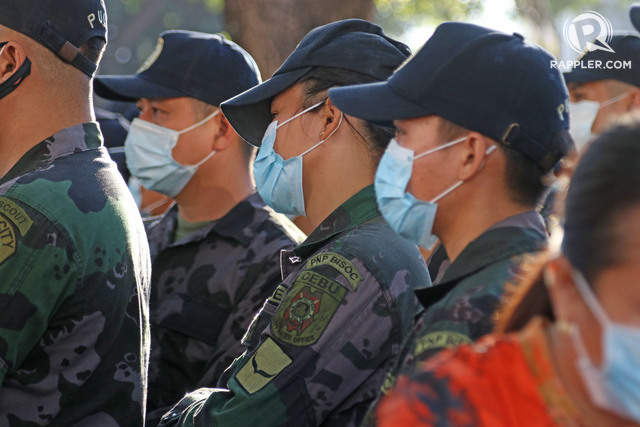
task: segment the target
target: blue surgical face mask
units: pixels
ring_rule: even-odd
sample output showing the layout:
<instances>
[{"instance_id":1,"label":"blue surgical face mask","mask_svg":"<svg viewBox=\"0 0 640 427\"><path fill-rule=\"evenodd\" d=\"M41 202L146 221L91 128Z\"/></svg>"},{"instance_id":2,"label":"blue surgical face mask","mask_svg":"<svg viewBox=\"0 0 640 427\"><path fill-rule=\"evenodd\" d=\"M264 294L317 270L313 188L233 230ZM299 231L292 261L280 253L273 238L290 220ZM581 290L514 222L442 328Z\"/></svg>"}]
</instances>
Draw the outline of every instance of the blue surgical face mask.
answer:
<instances>
[{"instance_id":1,"label":"blue surgical face mask","mask_svg":"<svg viewBox=\"0 0 640 427\"><path fill-rule=\"evenodd\" d=\"M437 237L431 234L437 208L436 202L464 183L459 181L430 201L424 201L417 199L411 194L406 189L412 174L413 164L417 159L447 148L466 140L466 136L415 156L413 151L400 146L395 139L391 140L387 149L381 160L376 172L375 183L376 197L379 208L384 217L395 232L410 241L426 249L431 249L437 240ZM486 154L488 155L496 149L495 145L487 149Z\"/></svg>"},{"instance_id":2,"label":"blue surgical face mask","mask_svg":"<svg viewBox=\"0 0 640 427\"><path fill-rule=\"evenodd\" d=\"M582 335L590 333L574 327L571 337L578 355L577 366L579 372L592 401L596 406L640 423L640 329L611 321L598 301L586 280L579 271L574 270L574 282L582 298L601 326L602 334L602 361L600 367L594 364L588 354L582 339Z\"/></svg>"},{"instance_id":3,"label":"blue surgical face mask","mask_svg":"<svg viewBox=\"0 0 640 427\"><path fill-rule=\"evenodd\" d=\"M302 179L303 157L305 155L329 139L340 127L343 117L342 113L337 127L325 138L301 154L286 160L274 151L273 146L275 142L277 129L303 114L316 108L324 103L324 100L302 111L280 124L276 120L269 125L265 133L254 164L254 173L257 189L264 202L276 211L288 215L306 215Z\"/></svg>"},{"instance_id":4,"label":"blue surgical face mask","mask_svg":"<svg viewBox=\"0 0 640 427\"><path fill-rule=\"evenodd\" d=\"M181 131L172 130L137 118L132 121L129 132L125 141L125 154L127 166L131 172L145 188L158 192L173 198L179 194L191 179L199 167L215 154L215 150L208 154L204 159L193 165L183 165L175 161L171 154L178 141L180 135L200 126L218 114L219 109L201 121Z\"/></svg>"}]
</instances>

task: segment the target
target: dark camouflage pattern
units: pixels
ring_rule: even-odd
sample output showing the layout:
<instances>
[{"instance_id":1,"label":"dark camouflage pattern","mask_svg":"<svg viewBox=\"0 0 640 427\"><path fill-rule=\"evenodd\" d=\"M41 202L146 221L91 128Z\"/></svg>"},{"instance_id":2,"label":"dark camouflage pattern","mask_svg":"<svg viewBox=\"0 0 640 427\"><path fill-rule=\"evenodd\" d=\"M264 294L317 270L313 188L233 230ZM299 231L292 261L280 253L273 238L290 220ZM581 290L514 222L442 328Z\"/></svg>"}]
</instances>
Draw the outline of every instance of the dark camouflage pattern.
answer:
<instances>
[{"instance_id":1,"label":"dark camouflage pattern","mask_svg":"<svg viewBox=\"0 0 640 427\"><path fill-rule=\"evenodd\" d=\"M163 217L146 221L152 258L151 323L152 346L149 373L149 390L148 411L166 408L149 415L149 421L159 421L160 417L188 392L200 387L213 387L224 370L244 351L241 340L254 316L267 298L272 294L280 280L280 250L293 248L304 240L304 234L285 217L266 206L258 194L254 193L234 207L228 214L172 244L177 222L178 208L175 204Z\"/></svg>"},{"instance_id":2,"label":"dark camouflage pattern","mask_svg":"<svg viewBox=\"0 0 640 427\"><path fill-rule=\"evenodd\" d=\"M494 226L470 243L446 270L440 281L430 288L416 291L424 310L418 318L409 338L402 350L401 363L395 367L387 379L382 395L386 394L393 385L399 372L412 372L423 362L444 348L452 348L465 343L470 343L494 330L494 315L508 286L517 284L521 273L520 268L525 259L547 247L547 236L542 218L535 212L531 211L523 215L518 221L529 226L508 226L513 221L505 221L502 226ZM374 424L372 411L367 417L366 425Z\"/></svg>"},{"instance_id":3,"label":"dark camouflage pattern","mask_svg":"<svg viewBox=\"0 0 640 427\"><path fill-rule=\"evenodd\" d=\"M376 396L388 371L397 361L402 342L408 334L419 306L413 291L417 287L430 285L427 267L417 248L394 233L378 212L373 187L369 186L359 192L325 219L303 244L293 251L283 251L281 263L284 280L264 305L243 341L249 348L224 374L219 384L229 390L201 389L189 395L165 416L161 425L290 426L355 426L360 424L370 404Z\"/></svg>"},{"instance_id":4,"label":"dark camouflage pattern","mask_svg":"<svg viewBox=\"0 0 640 427\"><path fill-rule=\"evenodd\" d=\"M142 223L135 204L115 165L108 157L97 123L86 123L65 129L35 146L0 181L0 381L0 426L25 426L47 425L62 426L140 426L144 423L146 380L149 347L148 304L150 265L148 246Z\"/></svg>"}]
</instances>

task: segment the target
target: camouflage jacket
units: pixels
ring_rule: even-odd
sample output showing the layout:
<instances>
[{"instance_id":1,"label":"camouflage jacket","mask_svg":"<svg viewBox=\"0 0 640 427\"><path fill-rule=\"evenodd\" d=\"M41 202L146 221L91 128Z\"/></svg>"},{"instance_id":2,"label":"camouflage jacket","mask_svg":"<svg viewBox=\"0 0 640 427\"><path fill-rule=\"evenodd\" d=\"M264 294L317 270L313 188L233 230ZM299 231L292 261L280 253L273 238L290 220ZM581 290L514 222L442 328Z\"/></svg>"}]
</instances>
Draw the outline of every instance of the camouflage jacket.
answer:
<instances>
[{"instance_id":1,"label":"camouflage jacket","mask_svg":"<svg viewBox=\"0 0 640 427\"><path fill-rule=\"evenodd\" d=\"M143 225L134 202L115 165L109 158L96 123L86 123L65 129L35 146L0 180L0 382L0 425L22 426L53 425L139 426L143 424L148 354L148 290L150 275L150 259Z\"/></svg>"},{"instance_id":2,"label":"camouflage jacket","mask_svg":"<svg viewBox=\"0 0 640 427\"><path fill-rule=\"evenodd\" d=\"M219 384L229 389L201 389L187 396L163 419L164 425L286 426L315 426L323 424L332 426L359 425L368 407L377 394L389 369L397 360L402 343L408 334L419 306L413 292L416 287L430 285L426 266L417 248L394 233L377 211L373 187L369 186L357 193L323 221L302 245L292 251L282 253L281 262L284 280L264 305L243 340L249 349L225 373Z\"/></svg>"},{"instance_id":3,"label":"camouflage jacket","mask_svg":"<svg viewBox=\"0 0 640 427\"><path fill-rule=\"evenodd\" d=\"M160 416L188 392L200 387L214 387L220 375L243 351L241 340L253 318L266 298L273 293L280 280L279 254L281 249L291 249L304 240L304 234L284 216L277 214L266 206L258 194L254 193L238 204L226 215L177 242L172 243L179 208L175 204L164 216L146 223L152 259L151 318L152 346L149 371L149 390L148 411L168 407L158 414L150 415L150 420L159 421Z\"/></svg>"}]
</instances>

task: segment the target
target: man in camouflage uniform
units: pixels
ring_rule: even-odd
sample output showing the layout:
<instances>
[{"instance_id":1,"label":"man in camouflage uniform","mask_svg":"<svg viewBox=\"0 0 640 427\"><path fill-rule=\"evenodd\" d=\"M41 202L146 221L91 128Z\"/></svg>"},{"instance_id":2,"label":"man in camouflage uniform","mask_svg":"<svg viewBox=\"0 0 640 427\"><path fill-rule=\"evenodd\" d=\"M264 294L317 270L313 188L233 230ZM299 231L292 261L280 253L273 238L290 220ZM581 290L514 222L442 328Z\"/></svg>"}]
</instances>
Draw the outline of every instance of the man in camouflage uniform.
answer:
<instances>
[{"instance_id":1,"label":"man in camouflage uniform","mask_svg":"<svg viewBox=\"0 0 640 427\"><path fill-rule=\"evenodd\" d=\"M96 79L96 93L113 100L137 100L142 114L133 121L125 146L129 168L145 187L175 198L176 203L165 215L150 220L146 223L153 265L151 296L151 329L152 345L149 374L149 420L152 424L187 392L199 387L215 386L220 375L243 350L240 342L256 312L279 283L279 250L292 248L305 237L289 220L267 207L254 189L249 169L254 148L242 140L219 112L219 103L259 83L259 72L252 58L238 46L221 36L185 31L169 31L160 35L158 47L142 70L133 76L101 76ZM181 133L171 153L160 159L164 163L155 163L155 146L140 146L140 122L149 123L178 131L191 130ZM190 179L177 180L185 165L201 163ZM169 168L160 176L148 172L162 170L174 158L181 166ZM154 134L147 139L153 144L161 145L161 139ZM138 156L136 149L141 149L143 157Z\"/></svg>"},{"instance_id":2,"label":"man in camouflage uniform","mask_svg":"<svg viewBox=\"0 0 640 427\"><path fill-rule=\"evenodd\" d=\"M270 80L221 105L232 124L247 141L269 150L262 137L277 111L276 119L282 124L306 109L310 111L277 132L278 143L292 146L300 153L310 144L318 147L314 160L304 164L300 174L276 185L287 187L289 180L322 189L317 193L303 191L306 215L316 227L306 241L292 251L283 251L281 259L283 281L264 305L243 341L248 349L224 374L218 385L228 389L201 389L187 396L163 420L163 425L287 426L358 425L383 382L387 371L397 359L402 342L410 330L418 306L412 291L416 287L430 284L425 264L416 246L395 235L377 210L372 182L375 166L390 134L378 127L363 127L363 122L344 116L326 101L326 87L305 100L320 107L320 113L311 112L303 100L317 82L333 85L340 81L378 81L387 77L410 53L407 47L385 35L379 27L362 20L345 20L319 27L308 34ZM322 163L337 153L343 161L328 168ZM328 185L337 175L341 184L338 188ZM310 138L290 137L297 129ZM334 196L333 206L317 200ZM313 166L325 173L312 175ZM323 217L317 213L325 209L330 209ZM328 142L318 146L318 138ZM318 134L310 130L318 126Z\"/></svg>"},{"instance_id":3,"label":"man in camouflage uniform","mask_svg":"<svg viewBox=\"0 0 640 427\"><path fill-rule=\"evenodd\" d=\"M522 257L545 248L547 235L542 219L534 209L543 194L552 169L572 146L568 135L567 94L561 74L549 66L553 57L541 49L526 43L519 34L508 35L470 24L446 23L440 26L426 44L384 84L331 89L330 98L348 114L375 122L393 120L397 128L397 140L391 143L376 173L376 190L381 211L396 231L423 245L432 243L431 232L440 239L451 263L440 275L433 287L416 291L424 309L405 348L404 365L410 367L441 349L477 339L493 329L493 315L508 284L514 282Z\"/></svg>"},{"instance_id":4,"label":"man in camouflage uniform","mask_svg":"<svg viewBox=\"0 0 640 427\"><path fill-rule=\"evenodd\" d=\"M92 78L106 43L106 11L101 0L67 0L63 8L54 0L1 0L0 21L0 215L0 425L59 425L139 426L144 424L148 338L148 293L150 262L143 226L133 199L103 145L90 100Z\"/></svg>"}]
</instances>

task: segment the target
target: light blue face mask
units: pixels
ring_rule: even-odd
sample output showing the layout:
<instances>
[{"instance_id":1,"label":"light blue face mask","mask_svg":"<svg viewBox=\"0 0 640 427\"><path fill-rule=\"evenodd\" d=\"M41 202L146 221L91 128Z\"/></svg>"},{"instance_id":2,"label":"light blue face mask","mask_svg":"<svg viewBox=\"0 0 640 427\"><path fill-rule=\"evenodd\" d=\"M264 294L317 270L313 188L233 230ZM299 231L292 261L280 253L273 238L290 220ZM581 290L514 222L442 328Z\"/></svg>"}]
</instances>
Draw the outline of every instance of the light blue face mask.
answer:
<instances>
[{"instance_id":1,"label":"light blue face mask","mask_svg":"<svg viewBox=\"0 0 640 427\"><path fill-rule=\"evenodd\" d=\"M413 151L400 146L395 139L391 140L387 149L381 160L376 172L375 183L376 198L380 210L384 217L395 232L413 243L430 250L437 241L437 237L431 234L437 208L438 201L461 185L465 181L459 181L430 201L424 201L417 199L411 194L406 189L411 177L414 161L420 158L455 145L467 139L466 136L415 156ZM486 154L490 154L496 149L495 145L487 149Z\"/></svg>"},{"instance_id":2,"label":"light blue face mask","mask_svg":"<svg viewBox=\"0 0 640 427\"><path fill-rule=\"evenodd\" d=\"M191 179L199 167L216 153L215 149L195 165L183 165L175 161L171 154L178 141L180 135L200 126L218 114L219 109L201 121L181 131L172 130L137 118L132 121L129 132L125 141L125 154L127 166L132 175L136 177L145 188L158 192L173 198L179 194Z\"/></svg>"},{"instance_id":3,"label":"light blue face mask","mask_svg":"<svg viewBox=\"0 0 640 427\"><path fill-rule=\"evenodd\" d=\"M258 192L266 204L278 212L289 215L306 215L302 178L303 156L319 146L330 138L340 127L343 117L342 113L337 127L325 138L301 154L286 160L274 151L273 146L275 142L277 129L303 114L312 110L326 102L322 101L302 111L280 124L275 120L267 128L254 164L254 174Z\"/></svg>"},{"instance_id":4,"label":"light blue face mask","mask_svg":"<svg viewBox=\"0 0 640 427\"><path fill-rule=\"evenodd\" d=\"M576 327L571 335L578 356L577 367L592 401L596 406L640 423L640 329L611 321L598 301L583 275L578 271L574 269L574 282L584 301L599 323L602 331L602 362L600 366L595 366L588 354L582 340L583 331L579 331ZM583 332L588 335L588 330Z\"/></svg>"}]
</instances>

